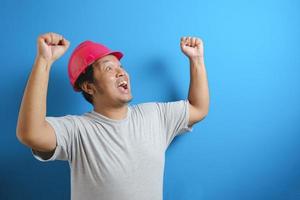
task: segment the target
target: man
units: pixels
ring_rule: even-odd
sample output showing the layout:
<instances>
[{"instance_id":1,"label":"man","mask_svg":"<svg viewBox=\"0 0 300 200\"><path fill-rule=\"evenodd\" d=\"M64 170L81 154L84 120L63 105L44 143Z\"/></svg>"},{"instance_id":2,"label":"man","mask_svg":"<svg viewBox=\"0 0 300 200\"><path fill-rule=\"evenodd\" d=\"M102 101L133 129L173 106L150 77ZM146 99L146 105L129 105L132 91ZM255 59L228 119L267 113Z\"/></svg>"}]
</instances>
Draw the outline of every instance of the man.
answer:
<instances>
[{"instance_id":1,"label":"man","mask_svg":"<svg viewBox=\"0 0 300 200\"><path fill-rule=\"evenodd\" d=\"M68 49L70 42L60 35L55 33L48 33L38 37L38 49L36 59L25 90L20 109L17 127L17 137L24 144L31 148L34 157L42 161L59 160L68 160L71 170L71 198L75 200L83 199L88 200L102 199L109 200L162 200L163 175L165 152L174 137L181 133L192 130L192 125L204 118L208 114L209 100L208 85L204 63L202 42L199 38L191 37L182 37L180 44L182 52L190 59L190 86L187 100L163 103L145 103L132 106L127 105L132 99L129 75L121 65L120 60L123 56L122 52L113 51L101 44L90 41L86 41L77 46L69 59L68 71L71 84L75 91L82 91L83 95L93 106L93 110L80 116L74 115L68 115L60 117L46 117L46 100L49 75L52 64Z\"/></svg>"}]
</instances>

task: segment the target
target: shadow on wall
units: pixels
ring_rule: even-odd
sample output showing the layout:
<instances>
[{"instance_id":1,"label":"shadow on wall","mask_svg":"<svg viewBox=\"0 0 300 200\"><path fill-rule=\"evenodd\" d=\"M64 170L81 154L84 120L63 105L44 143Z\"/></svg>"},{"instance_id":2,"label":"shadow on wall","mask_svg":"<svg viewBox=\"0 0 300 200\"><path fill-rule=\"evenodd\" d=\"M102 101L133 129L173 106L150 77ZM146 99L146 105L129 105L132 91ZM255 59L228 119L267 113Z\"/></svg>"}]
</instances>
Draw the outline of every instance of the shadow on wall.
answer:
<instances>
[{"instance_id":1,"label":"shadow on wall","mask_svg":"<svg viewBox=\"0 0 300 200\"><path fill-rule=\"evenodd\" d=\"M139 60L144 60L144 62L136 63L134 68L134 72L132 72L131 78L132 82L132 86L134 93L138 94L138 99L143 102L156 101L174 101L182 99L183 97L179 92L178 88L180 87L179 83L176 81L176 77L171 77L172 73L167 70L171 68L169 68L165 58L159 57L155 57L150 58L146 59L142 58ZM133 96L136 97L136 95Z\"/></svg>"},{"instance_id":2,"label":"shadow on wall","mask_svg":"<svg viewBox=\"0 0 300 200\"><path fill-rule=\"evenodd\" d=\"M68 114L74 111L74 106L79 98L77 98L81 96L76 94L71 87L66 70L64 65L54 64L51 69L50 74L47 95L47 106L46 104L47 111L47 115L52 113L61 114ZM15 85L12 84L11 86L16 88L6 88L10 91L18 91L18 93L14 93L9 96L8 101L11 99L17 99L17 104L16 108L18 113L20 107L24 91L32 69L31 67L30 69L24 73L19 73L19 78L15 81Z\"/></svg>"},{"instance_id":3,"label":"shadow on wall","mask_svg":"<svg viewBox=\"0 0 300 200\"><path fill-rule=\"evenodd\" d=\"M21 153L17 156L12 158L6 159L6 164L2 164L0 172L1 181L0 186L0 199L66 199L70 199L70 175L67 162L60 162L42 163L38 161L31 158L29 153L23 151L23 153Z\"/></svg>"},{"instance_id":4,"label":"shadow on wall","mask_svg":"<svg viewBox=\"0 0 300 200\"><path fill-rule=\"evenodd\" d=\"M48 93L47 108L47 116L52 115L52 113L58 114L60 115L73 114L80 114L85 111L84 109L85 107L90 105L87 101L86 104L82 105L82 102L85 101L82 96L80 92L75 92L69 82L69 78L67 73L67 69L63 69L67 66L53 66L58 68L56 69L52 69L50 76Z\"/></svg>"}]
</instances>

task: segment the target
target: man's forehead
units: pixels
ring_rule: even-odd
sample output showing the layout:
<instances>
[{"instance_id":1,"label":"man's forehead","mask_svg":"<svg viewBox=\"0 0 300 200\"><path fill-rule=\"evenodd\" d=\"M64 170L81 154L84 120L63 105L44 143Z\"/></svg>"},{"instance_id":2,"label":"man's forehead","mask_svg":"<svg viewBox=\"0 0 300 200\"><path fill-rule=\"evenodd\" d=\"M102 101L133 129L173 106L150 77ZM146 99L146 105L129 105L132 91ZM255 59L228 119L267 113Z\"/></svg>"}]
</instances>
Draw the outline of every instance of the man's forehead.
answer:
<instances>
[{"instance_id":1,"label":"man's forehead","mask_svg":"<svg viewBox=\"0 0 300 200\"><path fill-rule=\"evenodd\" d=\"M109 62L119 62L119 61L115 56L111 55L107 55L107 56L97 59L94 63L98 65L98 64L101 65L102 65Z\"/></svg>"}]
</instances>

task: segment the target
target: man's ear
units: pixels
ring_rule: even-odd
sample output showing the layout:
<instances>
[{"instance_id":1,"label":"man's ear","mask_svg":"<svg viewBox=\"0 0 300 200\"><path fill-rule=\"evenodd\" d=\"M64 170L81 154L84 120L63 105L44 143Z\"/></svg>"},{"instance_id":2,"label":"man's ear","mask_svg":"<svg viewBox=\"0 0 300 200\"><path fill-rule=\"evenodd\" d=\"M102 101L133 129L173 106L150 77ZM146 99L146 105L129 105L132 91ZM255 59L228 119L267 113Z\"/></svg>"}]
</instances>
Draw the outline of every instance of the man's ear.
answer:
<instances>
[{"instance_id":1,"label":"man's ear","mask_svg":"<svg viewBox=\"0 0 300 200\"><path fill-rule=\"evenodd\" d=\"M95 94L94 93L94 86L93 88L94 85L93 84L86 81L82 83L80 87L81 87L82 90L91 95Z\"/></svg>"}]
</instances>

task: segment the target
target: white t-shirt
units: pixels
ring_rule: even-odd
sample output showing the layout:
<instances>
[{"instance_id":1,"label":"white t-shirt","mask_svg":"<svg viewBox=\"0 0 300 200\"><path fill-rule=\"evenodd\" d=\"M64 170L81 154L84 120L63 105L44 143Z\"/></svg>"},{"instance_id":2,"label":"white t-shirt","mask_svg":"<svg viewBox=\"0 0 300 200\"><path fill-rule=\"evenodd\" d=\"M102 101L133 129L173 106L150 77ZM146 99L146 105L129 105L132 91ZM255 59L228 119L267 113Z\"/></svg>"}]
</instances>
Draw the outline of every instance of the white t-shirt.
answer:
<instances>
[{"instance_id":1,"label":"white t-shirt","mask_svg":"<svg viewBox=\"0 0 300 200\"><path fill-rule=\"evenodd\" d=\"M98 113L93 110L82 115L68 115L60 117L46 117L46 119L51 125L55 131L57 142L57 146L54 152L50 155L32 150L33 156L40 161L65 160L69 162L71 173L71 200L162 200L163 196L163 178L165 158L165 151L175 136L186 131L192 131L192 127L188 126L189 113L188 100L162 103L145 103L132 106L128 106L127 118L120 120L112 120Z\"/></svg>"}]
</instances>

